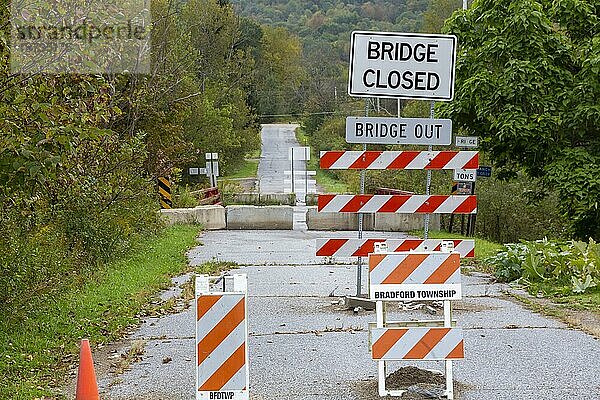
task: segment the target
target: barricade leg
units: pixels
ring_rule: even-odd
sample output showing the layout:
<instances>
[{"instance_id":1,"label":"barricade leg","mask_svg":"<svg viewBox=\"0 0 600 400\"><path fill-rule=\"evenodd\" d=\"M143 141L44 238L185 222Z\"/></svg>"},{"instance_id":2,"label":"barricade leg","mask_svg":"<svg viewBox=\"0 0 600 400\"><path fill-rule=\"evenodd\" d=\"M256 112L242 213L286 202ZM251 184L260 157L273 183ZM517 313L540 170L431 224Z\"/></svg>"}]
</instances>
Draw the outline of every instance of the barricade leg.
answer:
<instances>
[{"instance_id":1,"label":"barricade leg","mask_svg":"<svg viewBox=\"0 0 600 400\"><path fill-rule=\"evenodd\" d=\"M454 400L453 381L453 377L452 360L445 360L445 371L446 385L446 389L445 393L448 400ZM444 300L444 326L451 329L452 313L452 309L450 300Z\"/></svg>"}]
</instances>

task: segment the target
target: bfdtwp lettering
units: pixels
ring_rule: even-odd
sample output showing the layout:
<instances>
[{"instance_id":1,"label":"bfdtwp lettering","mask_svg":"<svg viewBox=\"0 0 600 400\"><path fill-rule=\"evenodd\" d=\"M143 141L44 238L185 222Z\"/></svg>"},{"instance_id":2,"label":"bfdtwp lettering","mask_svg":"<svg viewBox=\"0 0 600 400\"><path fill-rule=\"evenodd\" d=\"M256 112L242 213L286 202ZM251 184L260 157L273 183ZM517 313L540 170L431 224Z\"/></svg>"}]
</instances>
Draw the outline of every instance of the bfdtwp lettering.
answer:
<instances>
[{"instance_id":1,"label":"bfdtwp lettering","mask_svg":"<svg viewBox=\"0 0 600 400\"><path fill-rule=\"evenodd\" d=\"M210 392L209 398L212 399L233 399L235 393L233 392Z\"/></svg>"}]
</instances>

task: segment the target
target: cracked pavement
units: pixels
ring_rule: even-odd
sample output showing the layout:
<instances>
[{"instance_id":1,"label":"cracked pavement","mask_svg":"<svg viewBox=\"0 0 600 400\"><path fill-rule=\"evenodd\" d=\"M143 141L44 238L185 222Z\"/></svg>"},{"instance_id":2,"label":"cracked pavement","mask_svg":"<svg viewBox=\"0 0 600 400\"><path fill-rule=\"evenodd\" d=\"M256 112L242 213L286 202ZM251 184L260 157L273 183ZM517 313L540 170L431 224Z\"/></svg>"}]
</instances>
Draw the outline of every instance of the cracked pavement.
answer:
<instances>
[{"instance_id":1,"label":"cracked pavement","mask_svg":"<svg viewBox=\"0 0 600 400\"><path fill-rule=\"evenodd\" d=\"M376 379L376 363L371 360L368 347L368 323L375 321L375 313L362 311L355 315L336 303L342 296L355 294L356 267L347 259L328 260L314 256L314 239L344 233L293 231L217 231L204 233L199 240L203 243L188 253L193 266L214 259L237 262L242 267L237 271L248 274L250 385L251 399L262 400L282 399L305 400L329 399L352 400L364 399L364 391L360 387ZM600 344L598 340L580 331L569 329L565 324L529 311L502 292L509 287L493 283L487 275L472 273L463 277L464 300L455 302L454 318L465 333L465 360L454 362L454 376L461 388L458 398L466 400L511 399L568 399L597 400L600 396ZM104 375L100 380L103 400L148 399L190 399L194 397L195 350L194 339L194 310L189 308L177 314L148 318L130 339L146 339L145 354L122 375ZM403 312L397 304L389 307L394 320L441 318L441 311L435 316L422 309ZM397 366L413 365L422 368L442 369L442 362L393 362L390 372Z\"/></svg>"}]
</instances>

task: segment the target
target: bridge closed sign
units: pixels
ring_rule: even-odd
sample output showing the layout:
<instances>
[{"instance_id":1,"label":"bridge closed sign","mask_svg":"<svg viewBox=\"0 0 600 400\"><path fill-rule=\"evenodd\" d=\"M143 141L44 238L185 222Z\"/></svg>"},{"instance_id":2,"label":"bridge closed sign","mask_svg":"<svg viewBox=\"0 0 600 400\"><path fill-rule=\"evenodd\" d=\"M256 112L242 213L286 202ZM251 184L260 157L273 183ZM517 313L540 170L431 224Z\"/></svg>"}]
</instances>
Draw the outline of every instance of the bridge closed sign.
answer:
<instances>
[{"instance_id":1,"label":"bridge closed sign","mask_svg":"<svg viewBox=\"0 0 600 400\"><path fill-rule=\"evenodd\" d=\"M350 55L349 86L349 96L366 97L382 97L449 101L453 99L454 93L455 62L456 56L456 37L452 35L443 35L354 31L352 35Z\"/></svg>"}]
</instances>

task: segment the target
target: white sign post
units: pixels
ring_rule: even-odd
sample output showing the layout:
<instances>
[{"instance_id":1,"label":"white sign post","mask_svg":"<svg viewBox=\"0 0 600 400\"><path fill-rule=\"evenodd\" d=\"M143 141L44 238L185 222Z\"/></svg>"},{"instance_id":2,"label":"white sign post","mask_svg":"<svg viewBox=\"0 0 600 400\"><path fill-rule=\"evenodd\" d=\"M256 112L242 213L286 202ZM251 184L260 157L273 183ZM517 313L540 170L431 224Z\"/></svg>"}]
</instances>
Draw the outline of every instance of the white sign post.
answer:
<instances>
[{"instance_id":1,"label":"white sign post","mask_svg":"<svg viewBox=\"0 0 600 400\"><path fill-rule=\"evenodd\" d=\"M410 145L450 145L452 141L452 121L447 119L405 118L354 117L347 117L346 122L346 142L351 143L397 144Z\"/></svg>"},{"instance_id":2,"label":"white sign post","mask_svg":"<svg viewBox=\"0 0 600 400\"><path fill-rule=\"evenodd\" d=\"M349 95L360 97L381 97L436 100L441 101L453 100L454 88L456 49L457 38L451 35L416 34L412 33L370 32L354 31L352 35L350 54L349 87Z\"/></svg>"}]
</instances>

